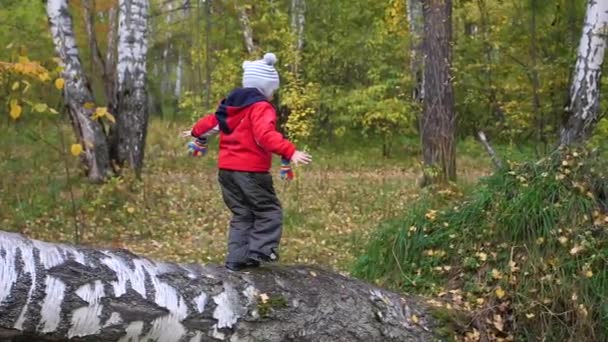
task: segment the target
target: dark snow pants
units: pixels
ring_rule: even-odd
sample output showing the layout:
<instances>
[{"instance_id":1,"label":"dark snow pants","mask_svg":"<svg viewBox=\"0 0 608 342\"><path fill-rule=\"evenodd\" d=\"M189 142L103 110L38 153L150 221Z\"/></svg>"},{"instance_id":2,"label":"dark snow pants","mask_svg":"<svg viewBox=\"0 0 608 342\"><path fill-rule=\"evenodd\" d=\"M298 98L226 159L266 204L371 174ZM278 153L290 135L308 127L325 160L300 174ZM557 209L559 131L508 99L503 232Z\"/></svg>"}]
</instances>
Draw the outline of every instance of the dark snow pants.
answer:
<instances>
[{"instance_id":1,"label":"dark snow pants","mask_svg":"<svg viewBox=\"0 0 608 342\"><path fill-rule=\"evenodd\" d=\"M278 249L282 231L282 212L281 205L274 190L272 177L270 173L261 173L219 170L219 179L225 204L231 211L233 215L231 220L228 241L228 251L226 262L235 263L245 263L250 258L258 259L268 257L273 253L278 256Z\"/></svg>"}]
</instances>

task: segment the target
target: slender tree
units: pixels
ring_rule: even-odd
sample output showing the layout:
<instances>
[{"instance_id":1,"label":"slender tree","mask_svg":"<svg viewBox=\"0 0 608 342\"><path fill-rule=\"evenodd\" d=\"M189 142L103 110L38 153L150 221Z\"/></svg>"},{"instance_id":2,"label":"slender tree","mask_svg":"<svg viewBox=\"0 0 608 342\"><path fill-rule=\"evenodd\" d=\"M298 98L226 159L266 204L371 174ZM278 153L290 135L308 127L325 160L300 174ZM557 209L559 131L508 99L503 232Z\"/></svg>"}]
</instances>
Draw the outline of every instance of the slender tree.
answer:
<instances>
[{"instance_id":1,"label":"slender tree","mask_svg":"<svg viewBox=\"0 0 608 342\"><path fill-rule=\"evenodd\" d=\"M424 56L423 45L424 29L423 6L423 0L406 0L410 37L410 68L411 76L413 79L412 98L416 103L421 103L424 96Z\"/></svg>"},{"instance_id":2,"label":"slender tree","mask_svg":"<svg viewBox=\"0 0 608 342\"><path fill-rule=\"evenodd\" d=\"M93 111L91 107L84 104L95 103L88 79L83 70L74 34L72 20L69 14L67 0L47 0L46 9L55 48L63 69L62 75L65 82L63 92L69 116L76 136L84 150L83 160L89 179L95 182L101 181L112 173L107 139L101 123L92 119Z\"/></svg>"}]
</instances>

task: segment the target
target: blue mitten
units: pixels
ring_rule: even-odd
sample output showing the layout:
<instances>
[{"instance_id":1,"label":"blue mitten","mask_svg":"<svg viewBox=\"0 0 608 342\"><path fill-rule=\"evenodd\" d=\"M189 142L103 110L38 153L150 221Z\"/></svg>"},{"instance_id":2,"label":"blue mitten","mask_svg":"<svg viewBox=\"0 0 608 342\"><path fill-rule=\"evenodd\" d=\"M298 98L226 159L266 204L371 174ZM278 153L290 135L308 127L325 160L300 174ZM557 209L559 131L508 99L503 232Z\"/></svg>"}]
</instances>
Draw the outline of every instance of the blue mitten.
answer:
<instances>
[{"instance_id":1,"label":"blue mitten","mask_svg":"<svg viewBox=\"0 0 608 342\"><path fill-rule=\"evenodd\" d=\"M206 138L199 138L195 140L190 142L189 142L187 146L189 155L195 157L201 156L205 156L207 152L208 147L207 140Z\"/></svg>"}]
</instances>

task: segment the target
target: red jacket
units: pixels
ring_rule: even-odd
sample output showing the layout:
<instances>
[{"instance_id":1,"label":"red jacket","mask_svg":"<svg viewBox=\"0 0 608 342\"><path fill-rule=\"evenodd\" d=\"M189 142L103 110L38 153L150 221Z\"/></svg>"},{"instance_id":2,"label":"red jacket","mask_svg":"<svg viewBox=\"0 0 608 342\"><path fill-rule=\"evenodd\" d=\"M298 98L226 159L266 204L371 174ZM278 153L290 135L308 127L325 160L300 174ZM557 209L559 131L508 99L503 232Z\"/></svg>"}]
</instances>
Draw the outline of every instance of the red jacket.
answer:
<instances>
[{"instance_id":1,"label":"red jacket","mask_svg":"<svg viewBox=\"0 0 608 342\"><path fill-rule=\"evenodd\" d=\"M290 160L296 149L294 145L283 137L276 129L276 112L274 108L257 89L249 88L241 88L235 90L226 98L222 101L216 112L200 119L194 126L191 135L199 138L219 126L220 132L218 168L228 170L250 172L269 172L272 162L272 153L278 154L283 158Z\"/></svg>"}]
</instances>

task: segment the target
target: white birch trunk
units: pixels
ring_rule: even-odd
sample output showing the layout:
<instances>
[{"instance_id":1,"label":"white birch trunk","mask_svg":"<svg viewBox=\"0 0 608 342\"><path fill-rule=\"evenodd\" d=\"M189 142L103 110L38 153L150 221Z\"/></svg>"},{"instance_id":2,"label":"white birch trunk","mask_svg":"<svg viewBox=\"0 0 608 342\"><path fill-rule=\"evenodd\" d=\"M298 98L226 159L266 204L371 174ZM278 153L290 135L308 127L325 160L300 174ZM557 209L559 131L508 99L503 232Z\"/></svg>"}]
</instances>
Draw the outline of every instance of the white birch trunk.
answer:
<instances>
[{"instance_id":1,"label":"white birch trunk","mask_svg":"<svg viewBox=\"0 0 608 342\"><path fill-rule=\"evenodd\" d=\"M589 0L582 34L579 45L577 58L570 91L570 99L565 111L569 114L568 121L562 129L560 142L563 146L582 142L591 135L594 125L598 122L601 72L608 40L608 0Z\"/></svg>"},{"instance_id":2,"label":"white birch trunk","mask_svg":"<svg viewBox=\"0 0 608 342\"><path fill-rule=\"evenodd\" d=\"M98 122L91 119L92 110L84 107L85 103L95 103L88 80L83 71L74 35L72 21L68 11L67 0L48 0L46 6L52 36L56 52L64 69L61 76L65 79L64 96L70 118L77 137L84 150L84 155L83 159L88 173L88 177L91 181L98 182L103 180L111 173L108 144L102 125Z\"/></svg>"},{"instance_id":3,"label":"white birch trunk","mask_svg":"<svg viewBox=\"0 0 608 342\"><path fill-rule=\"evenodd\" d=\"M109 342L148 342L258 341L273 342L292 341L353 342L430 341L437 337L430 332L435 323L422 304L413 298L403 297L356 280L317 268L298 266L267 266L246 272L231 272L218 266L184 265L152 261L123 250L107 250L48 243L28 239L16 234L0 232L0 340L37 341L63 341L67 340ZM419 318L412 323L413 314Z\"/></svg>"},{"instance_id":4,"label":"white birch trunk","mask_svg":"<svg viewBox=\"0 0 608 342\"><path fill-rule=\"evenodd\" d=\"M146 61L148 45L147 30L147 20L149 9L149 0L119 0L118 51L117 78L117 115L118 143L117 150L119 163L128 162L138 175L143 165L145 140L148 121L148 113L146 83Z\"/></svg>"}]
</instances>

